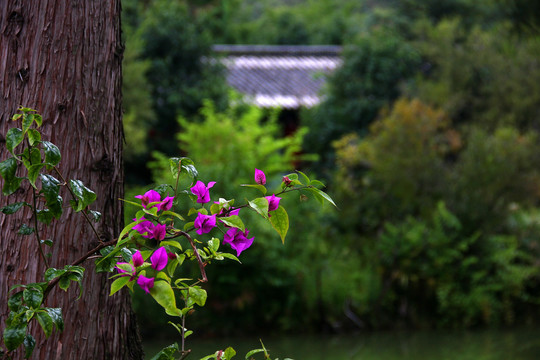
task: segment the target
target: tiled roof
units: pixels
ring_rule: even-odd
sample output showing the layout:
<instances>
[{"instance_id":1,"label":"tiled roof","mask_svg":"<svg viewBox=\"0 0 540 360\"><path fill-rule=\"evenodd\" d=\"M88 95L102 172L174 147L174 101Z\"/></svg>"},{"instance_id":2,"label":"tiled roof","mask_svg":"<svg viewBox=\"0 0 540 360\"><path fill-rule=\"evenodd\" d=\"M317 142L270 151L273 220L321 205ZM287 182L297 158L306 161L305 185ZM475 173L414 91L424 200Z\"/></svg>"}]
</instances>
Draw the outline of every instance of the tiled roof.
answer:
<instances>
[{"instance_id":1,"label":"tiled roof","mask_svg":"<svg viewBox=\"0 0 540 360\"><path fill-rule=\"evenodd\" d=\"M341 63L341 46L278 46L256 45L215 45L212 50L219 55L220 60L225 66L227 70L227 82L238 91L246 95L246 100L260 107L279 107L291 109L302 107L311 107L318 104L321 100L320 90L325 81L325 76L335 70Z\"/></svg>"}]
</instances>

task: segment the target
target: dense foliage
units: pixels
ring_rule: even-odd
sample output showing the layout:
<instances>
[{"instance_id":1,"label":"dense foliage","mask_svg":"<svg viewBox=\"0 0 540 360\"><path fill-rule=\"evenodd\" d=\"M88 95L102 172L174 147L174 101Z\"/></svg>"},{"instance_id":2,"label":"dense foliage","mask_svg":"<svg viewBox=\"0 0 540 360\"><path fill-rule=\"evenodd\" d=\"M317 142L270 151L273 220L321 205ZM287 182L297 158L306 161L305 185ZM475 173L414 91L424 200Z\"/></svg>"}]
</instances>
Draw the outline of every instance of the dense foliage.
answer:
<instances>
[{"instance_id":1,"label":"dense foliage","mask_svg":"<svg viewBox=\"0 0 540 360\"><path fill-rule=\"evenodd\" d=\"M224 269L231 277L211 290L224 300L212 307L226 328L232 322L273 329L422 326L471 326L539 321L539 185L540 49L538 35L539 18L533 2L517 0L374 1L286 0L178 1L174 4L148 0L127 8L128 18L148 45L166 44L170 49L160 53L149 46L141 51L138 61L150 61L146 79L159 123L166 118L171 132L181 130L175 143L161 144L160 152L168 154L179 148L197 161L207 174L223 174L215 186L227 186L229 176L248 177L247 169L256 159L272 169L274 154L315 153L314 162L289 163L328 179L329 191L338 197L338 214L311 214L292 230L291 238L301 237L304 241L269 247L245 264L265 263L264 275L258 276L231 267ZM301 111L302 127L294 138L282 138L271 115L255 109L225 106L226 92L220 77L205 63L189 74L179 69L207 56L209 43L252 44L343 44L343 66L328 80L322 105ZM170 7L179 10L179 24L174 31L157 31L153 24L169 25L159 12ZM163 181L159 154L152 164L153 181ZM272 322L278 312L287 314L286 321ZM238 319L239 309L250 309L251 315ZM280 174L269 170L269 181L279 181ZM217 155L221 160L216 164L205 161ZM183 57L173 54L184 45ZM151 125L150 136L161 127ZM126 109L133 109L135 104L127 102ZM211 106L203 98L214 99ZM185 141L195 135L198 141ZM160 113L161 104L168 114Z\"/></svg>"}]
</instances>

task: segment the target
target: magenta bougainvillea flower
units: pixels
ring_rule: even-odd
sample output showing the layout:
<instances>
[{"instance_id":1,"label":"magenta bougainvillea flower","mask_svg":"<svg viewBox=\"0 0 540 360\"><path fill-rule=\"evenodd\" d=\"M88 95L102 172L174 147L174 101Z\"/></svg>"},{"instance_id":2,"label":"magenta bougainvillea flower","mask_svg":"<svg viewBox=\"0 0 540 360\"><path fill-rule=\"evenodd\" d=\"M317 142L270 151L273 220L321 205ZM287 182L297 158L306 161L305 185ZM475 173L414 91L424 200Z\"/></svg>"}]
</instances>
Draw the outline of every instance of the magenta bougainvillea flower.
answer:
<instances>
[{"instance_id":1,"label":"magenta bougainvillea flower","mask_svg":"<svg viewBox=\"0 0 540 360\"><path fill-rule=\"evenodd\" d=\"M237 228L230 228L224 236L224 243L228 243L237 253L238 257L243 251L251 246L254 240L254 237L248 239L249 229L244 232Z\"/></svg>"},{"instance_id":2,"label":"magenta bougainvillea flower","mask_svg":"<svg viewBox=\"0 0 540 360\"><path fill-rule=\"evenodd\" d=\"M151 263L151 267L157 271L161 271L162 270L166 267L168 260L167 252L165 248L166 247L160 247L151 255L150 259Z\"/></svg>"},{"instance_id":3,"label":"magenta bougainvillea flower","mask_svg":"<svg viewBox=\"0 0 540 360\"><path fill-rule=\"evenodd\" d=\"M133 221L144 220L145 220L138 224L133 227L134 228L132 229L137 231L145 237L150 237L146 234L153 228L153 224L151 221L147 220L143 217L139 219L134 218Z\"/></svg>"},{"instance_id":4,"label":"magenta bougainvillea flower","mask_svg":"<svg viewBox=\"0 0 540 360\"><path fill-rule=\"evenodd\" d=\"M133 229L139 232L143 237L160 241L164 239L166 234L166 225L162 224L155 224L150 221L146 220L134 226ZM134 222L138 219L133 219ZM143 219L145 218L140 218Z\"/></svg>"},{"instance_id":5,"label":"magenta bougainvillea flower","mask_svg":"<svg viewBox=\"0 0 540 360\"><path fill-rule=\"evenodd\" d=\"M138 249L133 255L132 258L133 264L135 267L139 267L139 266L143 265L144 261L142 255Z\"/></svg>"},{"instance_id":6,"label":"magenta bougainvillea flower","mask_svg":"<svg viewBox=\"0 0 540 360\"><path fill-rule=\"evenodd\" d=\"M216 182L209 182L207 187L206 187L202 181L197 181L197 183L190 189L192 193L196 195L197 197L197 203L201 203L202 204L206 203L210 201L210 197L209 190L211 188L215 185Z\"/></svg>"},{"instance_id":7,"label":"magenta bougainvillea flower","mask_svg":"<svg viewBox=\"0 0 540 360\"><path fill-rule=\"evenodd\" d=\"M166 225L162 224L155 224L157 225L153 225L151 229L149 229L149 232L150 238L157 239L155 240L161 241L165 238L166 232Z\"/></svg>"},{"instance_id":8,"label":"magenta bougainvillea flower","mask_svg":"<svg viewBox=\"0 0 540 360\"><path fill-rule=\"evenodd\" d=\"M142 204L145 209L148 209L149 203L154 203L150 208L157 206L158 211L168 210L172 207L173 203L174 197L170 197L168 196L161 200L161 195L154 190L149 190L143 195L138 195L134 197L140 199Z\"/></svg>"},{"instance_id":9,"label":"magenta bougainvillea flower","mask_svg":"<svg viewBox=\"0 0 540 360\"><path fill-rule=\"evenodd\" d=\"M170 197L168 196L164 198L159 205L159 210L162 211L170 210L172 208L174 197Z\"/></svg>"},{"instance_id":10,"label":"magenta bougainvillea flower","mask_svg":"<svg viewBox=\"0 0 540 360\"><path fill-rule=\"evenodd\" d=\"M205 233L209 233L216 225L216 215L205 215L201 213L198 213L197 217L194 222L194 226L196 230L197 234L201 235Z\"/></svg>"},{"instance_id":11,"label":"magenta bougainvillea flower","mask_svg":"<svg viewBox=\"0 0 540 360\"><path fill-rule=\"evenodd\" d=\"M268 196L264 197L268 200L269 206L268 211L272 211L276 210L279 206L279 203L281 199L280 197L276 197L274 193L272 196Z\"/></svg>"},{"instance_id":12,"label":"magenta bougainvillea flower","mask_svg":"<svg viewBox=\"0 0 540 360\"><path fill-rule=\"evenodd\" d=\"M264 185L266 184L266 178L265 174L262 170L256 169L255 170L255 176L254 174L255 181L257 184Z\"/></svg>"},{"instance_id":13,"label":"magenta bougainvillea flower","mask_svg":"<svg viewBox=\"0 0 540 360\"><path fill-rule=\"evenodd\" d=\"M149 278L145 276L141 275L140 275L137 280L137 284L147 293L150 293L150 289L153 288L154 284L154 278Z\"/></svg>"},{"instance_id":14,"label":"magenta bougainvillea flower","mask_svg":"<svg viewBox=\"0 0 540 360\"><path fill-rule=\"evenodd\" d=\"M155 202L159 202L161 201L161 197L159 193L154 190L149 190L143 195L138 195L134 197L140 199L143 206L143 207L147 209L148 204Z\"/></svg>"}]
</instances>

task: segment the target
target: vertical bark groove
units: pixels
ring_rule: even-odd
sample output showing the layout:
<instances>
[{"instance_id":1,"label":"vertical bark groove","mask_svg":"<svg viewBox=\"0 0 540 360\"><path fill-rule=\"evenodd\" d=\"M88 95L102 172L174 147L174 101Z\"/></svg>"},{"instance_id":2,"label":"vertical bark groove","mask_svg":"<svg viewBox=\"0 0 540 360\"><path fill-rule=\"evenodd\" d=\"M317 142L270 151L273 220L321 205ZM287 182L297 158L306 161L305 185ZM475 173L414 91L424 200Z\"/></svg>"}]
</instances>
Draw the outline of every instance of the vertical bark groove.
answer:
<instances>
[{"instance_id":1,"label":"vertical bark groove","mask_svg":"<svg viewBox=\"0 0 540 360\"><path fill-rule=\"evenodd\" d=\"M14 126L9 120L20 104L36 109L43 115L44 123L42 130L44 138L58 145L62 153L61 170L67 177L81 180L98 194L98 201L90 207L104 214L97 228L104 239L113 239L121 230L123 215L122 206L118 200L123 194L121 100L121 75L120 0L74 0L1 0L0 5L0 132L4 135L8 128ZM109 297L107 275L94 274L92 263L87 262L82 298L77 300L79 290L74 285L66 293L55 289L47 300L46 306L62 307L66 328L62 334L55 333L48 339L38 335L34 359L142 359L142 352L129 299L126 293ZM38 257L34 239L15 234L18 227L32 218L27 210L14 216L0 215L2 234L0 241L0 318L3 326L8 310L6 304L8 288L16 283L42 281L44 265ZM63 267L93 247L98 241L80 216L67 210L62 218L44 230L43 237L53 239L51 267ZM29 194L18 194L10 197L0 196L0 206L27 199ZM3 161L8 155L2 148L0 157ZM68 201L70 195L64 190L61 195ZM32 334L41 335L41 330L34 328Z\"/></svg>"}]
</instances>

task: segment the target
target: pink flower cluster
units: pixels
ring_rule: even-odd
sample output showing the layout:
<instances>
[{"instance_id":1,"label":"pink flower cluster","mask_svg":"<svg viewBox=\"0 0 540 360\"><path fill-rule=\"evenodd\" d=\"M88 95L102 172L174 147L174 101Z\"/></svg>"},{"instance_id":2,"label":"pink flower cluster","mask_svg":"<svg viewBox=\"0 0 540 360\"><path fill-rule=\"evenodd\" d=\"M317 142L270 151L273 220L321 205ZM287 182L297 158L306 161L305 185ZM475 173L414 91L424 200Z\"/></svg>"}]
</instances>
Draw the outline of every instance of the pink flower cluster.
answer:
<instances>
[{"instance_id":1,"label":"pink flower cluster","mask_svg":"<svg viewBox=\"0 0 540 360\"><path fill-rule=\"evenodd\" d=\"M149 190L143 195L138 195L134 197L140 199L143 206L146 210L157 206L158 211L164 211L169 210L172 208L174 197L167 196L162 201L160 194L154 190ZM166 235L166 225L162 224L155 224L151 221L147 220L143 217L139 219L133 219L133 221L144 220L132 228L139 232L143 237L160 241L164 239Z\"/></svg>"},{"instance_id":2,"label":"pink flower cluster","mask_svg":"<svg viewBox=\"0 0 540 360\"><path fill-rule=\"evenodd\" d=\"M137 274L137 269L145 263L141 253L137 250L133 255L130 263L121 262L117 263L116 270L124 276L129 276L131 281L137 279L137 283L145 292L150 293L150 289L154 287L154 277L148 277L144 275ZM151 268L157 271L161 271L167 266L169 255L164 247L160 247L150 256ZM131 266L131 270L127 271L117 266L120 265L127 265Z\"/></svg>"}]
</instances>

